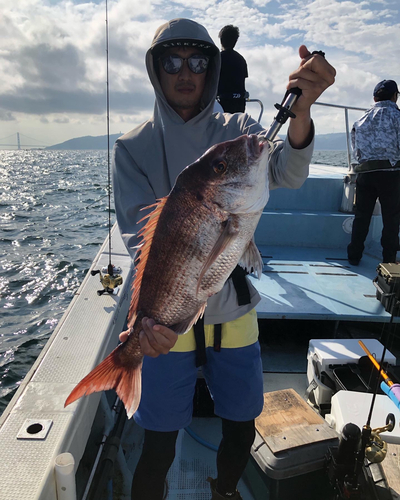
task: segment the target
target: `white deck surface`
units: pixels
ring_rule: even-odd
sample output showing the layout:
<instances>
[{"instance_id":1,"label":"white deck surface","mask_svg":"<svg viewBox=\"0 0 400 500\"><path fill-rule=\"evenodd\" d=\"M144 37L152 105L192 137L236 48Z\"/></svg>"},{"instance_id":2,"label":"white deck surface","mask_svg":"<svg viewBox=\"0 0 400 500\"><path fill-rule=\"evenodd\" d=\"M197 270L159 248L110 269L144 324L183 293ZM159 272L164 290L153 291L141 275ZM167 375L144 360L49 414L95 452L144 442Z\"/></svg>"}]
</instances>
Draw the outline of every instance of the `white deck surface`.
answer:
<instances>
[{"instance_id":1,"label":"white deck surface","mask_svg":"<svg viewBox=\"0 0 400 500\"><path fill-rule=\"evenodd\" d=\"M93 277L88 273L53 334L0 419L0 476L1 480L0 500L56 500L54 469L54 460L60 453L71 452L75 459L75 471L78 466L88 438L101 394L84 397L64 409L65 399L78 382L118 343L118 333L124 325L129 301L127 301L131 278L131 260L125 250L117 228L114 232L113 245L113 264L122 267L124 282L118 295L97 296L97 290L102 289L98 276ZM50 430L44 439L35 439L35 434L29 439L17 439L18 434L27 427L27 419L36 422L51 420ZM108 238L93 263L93 270L108 264Z\"/></svg>"},{"instance_id":2,"label":"white deck surface","mask_svg":"<svg viewBox=\"0 0 400 500\"><path fill-rule=\"evenodd\" d=\"M334 167L329 165L317 164L310 164L310 170L309 177L316 178L320 177L323 178L338 178L343 179L343 176L348 173L348 167Z\"/></svg>"},{"instance_id":3,"label":"white deck surface","mask_svg":"<svg viewBox=\"0 0 400 500\"><path fill-rule=\"evenodd\" d=\"M261 301L256 308L259 318L305 319L360 321L389 322L390 315L376 298L376 290L372 282L376 275L376 268L380 261L364 255L358 267L348 264L346 251L341 249L332 249L277 247L263 246L259 248L263 256L264 268L261 280L251 277L252 282L261 295Z\"/></svg>"}]
</instances>

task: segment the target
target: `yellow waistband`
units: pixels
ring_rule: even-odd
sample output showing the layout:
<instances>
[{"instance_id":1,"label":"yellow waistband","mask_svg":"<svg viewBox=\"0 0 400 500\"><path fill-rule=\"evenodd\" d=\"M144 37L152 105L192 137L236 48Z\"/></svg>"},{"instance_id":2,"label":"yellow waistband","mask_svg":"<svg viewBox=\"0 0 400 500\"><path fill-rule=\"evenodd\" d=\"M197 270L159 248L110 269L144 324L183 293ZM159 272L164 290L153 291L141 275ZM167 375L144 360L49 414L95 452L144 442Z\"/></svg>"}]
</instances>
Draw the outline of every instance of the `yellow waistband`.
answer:
<instances>
[{"instance_id":1,"label":"yellow waistband","mask_svg":"<svg viewBox=\"0 0 400 500\"><path fill-rule=\"evenodd\" d=\"M254 308L250 312L235 320L222 324L221 343L221 348L234 348L243 347L254 344L258 339L258 332L257 314ZM196 345L193 328L183 335L180 335L175 345L170 352L186 352L196 350ZM206 347L213 347L214 343L214 325L204 325L205 335L205 343Z\"/></svg>"}]
</instances>

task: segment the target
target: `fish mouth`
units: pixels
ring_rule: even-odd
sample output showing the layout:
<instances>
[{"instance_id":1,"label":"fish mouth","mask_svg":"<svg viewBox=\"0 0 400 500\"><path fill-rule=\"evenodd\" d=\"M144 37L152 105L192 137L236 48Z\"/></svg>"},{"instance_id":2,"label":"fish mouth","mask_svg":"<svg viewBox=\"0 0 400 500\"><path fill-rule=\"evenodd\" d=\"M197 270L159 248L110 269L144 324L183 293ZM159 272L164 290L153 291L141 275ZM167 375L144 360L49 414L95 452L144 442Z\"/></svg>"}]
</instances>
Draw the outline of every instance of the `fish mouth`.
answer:
<instances>
[{"instance_id":1,"label":"fish mouth","mask_svg":"<svg viewBox=\"0 0 400 500\"><path fill-rule=\"evenodd\" d=\"M265 143L265 141L260 139L257 135L253 134L252 134L247 137L247 147L249 155L249 156L255 158L253 159L258 159L261 155L264 149Z\"/></svg>"}]
</instances>

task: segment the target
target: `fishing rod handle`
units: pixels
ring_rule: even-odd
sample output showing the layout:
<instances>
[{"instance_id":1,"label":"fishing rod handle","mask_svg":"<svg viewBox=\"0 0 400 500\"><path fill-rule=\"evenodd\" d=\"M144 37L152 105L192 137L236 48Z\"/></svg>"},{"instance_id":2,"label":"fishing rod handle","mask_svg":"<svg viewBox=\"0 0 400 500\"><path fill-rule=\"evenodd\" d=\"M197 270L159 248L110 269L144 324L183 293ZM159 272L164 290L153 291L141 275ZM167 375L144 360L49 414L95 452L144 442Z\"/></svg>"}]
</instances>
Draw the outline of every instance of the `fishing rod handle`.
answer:
<instances>
[{"instance_id":1,"label":"fishing rod handle","mask_svg":"<svg viewBox=\"0 0 400 500\"><path fill-rule=\"evenodd\" d=\"M282 106L290 110L293 106L302 93L302 90L298 87L293 87L295 88L288 89L281 104L282 105L275 104L275 107L279 110L281 105ZM321 55L324 59L326 54L322 51L314 51L310 54L313 55Z\"/></svg>"},{"instance_id":2,"label":"fishing rod handle","mask_svg":"<svg viewBox=\"0 0 400 500\"><path fill-rule=\"evenodd\" d=\"M302 90L298 87L295 87L287 90L285 95L281 104L275 104L275 106L279 111L269 129L265 137L266 140L272 142L275 138L281 127L286 122L289 117L294 118L297 116L291 111L291 109L302 94ZM325 53L322 51L313 51L311 55L318 54L325 58Z\"/></svg>"},{"instance_id":3,"label":"fishing rod handle","mask_svg":"<svg viewBox=\"0 0 400 500\"><path fill-rule=\"evenodd\" d=\"M265 137L266 140L272 142L275 138L281 127L286 122L289 117L294 118L296 115L290 110L293 106L302 92L300 88L296 87L287 91L283 100L282 104L275 103L275 107L279 110Z\"/></svg>"}]
</instances>

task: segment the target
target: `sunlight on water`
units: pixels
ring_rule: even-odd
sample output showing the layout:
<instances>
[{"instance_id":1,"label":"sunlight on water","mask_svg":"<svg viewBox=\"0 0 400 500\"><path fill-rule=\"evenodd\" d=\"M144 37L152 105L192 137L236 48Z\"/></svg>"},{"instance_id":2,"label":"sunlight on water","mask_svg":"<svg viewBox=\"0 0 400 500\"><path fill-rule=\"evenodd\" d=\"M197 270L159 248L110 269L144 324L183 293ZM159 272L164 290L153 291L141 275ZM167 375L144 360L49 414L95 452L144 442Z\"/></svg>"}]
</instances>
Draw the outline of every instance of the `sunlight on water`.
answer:
<instances>
[{"instance_id":1,"label":"sunlight on water","mask_svg":"<svg viewBox=\"0 0 400 500\"><path fill-rule=\"evenodd\" d=\"M107 193L107 151L66 151L22 150L18 151L0 151L0 173L2 180L2 189L0 193L0 356L0 414L50 336L90 266L92 261L108 232Z\"/></svg>"}]
</instances>

